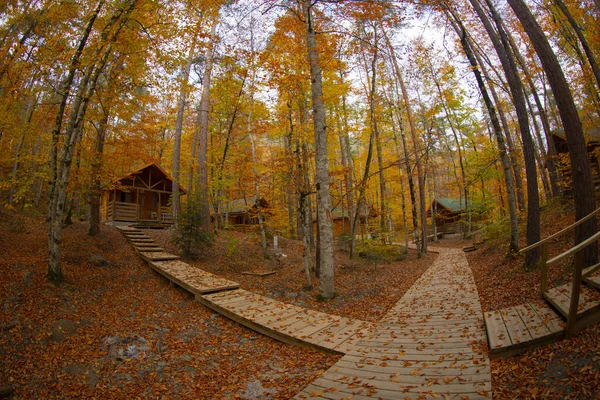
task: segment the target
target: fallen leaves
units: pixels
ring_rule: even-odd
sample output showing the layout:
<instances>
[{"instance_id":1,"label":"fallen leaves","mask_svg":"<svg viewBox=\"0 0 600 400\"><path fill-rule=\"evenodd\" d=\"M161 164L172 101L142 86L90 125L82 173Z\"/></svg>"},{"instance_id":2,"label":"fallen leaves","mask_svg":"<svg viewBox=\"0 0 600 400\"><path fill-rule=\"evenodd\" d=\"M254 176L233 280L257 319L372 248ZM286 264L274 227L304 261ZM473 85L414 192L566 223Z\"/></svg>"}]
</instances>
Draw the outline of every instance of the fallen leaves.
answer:
<instances>
[{"instance_id":1,"label":"fallen leaves","mask_svg":"<svg viewBox=\"0 0 600 400\"><path fill-rule=\"evenodd\" d=\"M14 398L101 398L106 399L141 398L247 398L247 387L252 386L265 398L288 399L301 390L340 357L283 344L251 331L217 315L195 302L187 292L170 287L167 281L154 272L139 259L122 235L111 228L103 227L99 237L88 238L85 224L78 223L64 230L63 268L68 282L58 289L46 282L46 224L42 219L28 218L25 233L8 232L6 221L0 221L0 294L0 386L14 387ZM109 261L107 266L95 266L90 260L92 255L101 255Z\"/></svg>"}]
</instances>

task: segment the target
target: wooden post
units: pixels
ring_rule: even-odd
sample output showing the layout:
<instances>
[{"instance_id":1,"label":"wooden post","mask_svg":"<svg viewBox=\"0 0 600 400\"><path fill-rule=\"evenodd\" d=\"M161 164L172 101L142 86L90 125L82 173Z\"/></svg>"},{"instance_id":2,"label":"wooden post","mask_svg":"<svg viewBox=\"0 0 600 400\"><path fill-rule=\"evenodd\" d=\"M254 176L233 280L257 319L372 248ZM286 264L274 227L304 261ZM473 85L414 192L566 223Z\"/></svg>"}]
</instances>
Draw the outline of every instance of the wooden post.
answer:
<instances>
[{"instance_id":1,"label":"wooden post","mask_svg":"<svg viewBox=\"0 0 600 400\"><path fill-rule=\"evenodd\" d=\"M575 324L577 320L577 313L579 302L581 287L581 279L584 262L584 249L581 249L576 253L575 258L575 266L573 275L573 279L570 305L566 328L566 333L567 337L571 336L574 332Z\"/></svg>"},{"instance_id":2,"label":"wooden post","mask_svg":"<svg viewBox=\"0 0 600 400\"><path fill-rule=\"evenodd\" d=\"M158 195L158 204L157 217L158 221L162 223L161 203L161 201L162 193L159 192Z\"/></svg>"},{"instance_id":3,"label":"wooden post","mask_svg":"<svg viewBox=\"0 0 600 400\"><path fill-rule=\"evenodd\" d=\"M540 259L541 265L541 298L544 299L544 294L547 290L547 285L548 271L549 267L547 264L548 258L548 254L547 245L545 242L541 247L541 261Z\"/></svg>"},{"instance_id":4,"label":"wooden post","mask_svg":"<svg viewBox=\"0 0 600 400\"><path fill-rule=\"evenodd\" d=\"M112 220L114 223L116 216L116 189L113 190L114 194L113 196L112 211Z\"/></svg>"}]
</instances>

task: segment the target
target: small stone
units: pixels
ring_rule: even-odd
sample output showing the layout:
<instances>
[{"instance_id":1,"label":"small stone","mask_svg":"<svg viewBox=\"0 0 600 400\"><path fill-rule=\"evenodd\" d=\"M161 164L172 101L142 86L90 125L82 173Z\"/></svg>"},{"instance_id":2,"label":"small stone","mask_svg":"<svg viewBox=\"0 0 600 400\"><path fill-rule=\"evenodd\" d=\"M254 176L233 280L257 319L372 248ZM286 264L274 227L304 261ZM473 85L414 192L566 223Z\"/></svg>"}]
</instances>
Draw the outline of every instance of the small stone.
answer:
<instances>
[{"instance_id":1,"label":"small stone","mask_svg":"<svg viewBox=\"0 0 600 400\"><path fill-rule=\"evenodd\" d=\"M96 266L101 267L107 266L110 264L108 260L102 256L98 255L93 255L89 257L89 262Z\"/></svg>"},{"instance_id":2,"label":"small stone","mask_svg":"<svg viewBox=\"0 0 600 400\"><path fill-rule=\"evenodd\" d=\"M25 274L24 278L24 282L25 286L30 287L32 283L33 273L32 271L27 271Z\"/></svg>"},{"instance_id":3,"label":"small stone","mask_svg":"<svg viewBox=\"0 0 600 400\"><path fill-rule=\"evenodd\" d=\"M87 378L87 384L90 389L94 389L98 383L99 379L98 375L95 371L91 370L90 370L88 375Z\"/></svg>"},{"instance_id":4,"label":"small stone","mask_svg":"<svg viewBox=\"0 0 600 400\"><path fill-rule=\"evenodd\" d=\"M51 336L51 340L58 342L62 342L66 337L74 334L77 332L78 324L72 320L64 319L60 319L54 322L53 322L51 327L52 331Z\"/></svg>"}]
</instances>

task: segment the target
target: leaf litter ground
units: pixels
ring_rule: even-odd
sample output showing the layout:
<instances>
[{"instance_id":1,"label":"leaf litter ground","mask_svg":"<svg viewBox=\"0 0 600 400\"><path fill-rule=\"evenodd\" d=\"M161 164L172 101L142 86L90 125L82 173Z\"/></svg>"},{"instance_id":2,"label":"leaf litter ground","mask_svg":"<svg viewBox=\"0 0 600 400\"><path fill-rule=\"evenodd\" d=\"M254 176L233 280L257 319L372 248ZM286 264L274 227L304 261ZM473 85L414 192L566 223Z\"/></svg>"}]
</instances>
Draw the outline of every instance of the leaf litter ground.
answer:
<instances>
[{"instance_id":1,"label":"leaf litter ground","mask_svg":"<svg viewBox=\"0 0 600 400\"><path fill-rule=\"evenodd\" d=\"M0 388L11 387L15 399L44 398L100 398L104 399L137 398L211 398L286 399L291 397L335 363L340 357L281 343L247 329L216 314L193 301L193 297L182 289L170 287L168 282L141 261L122 235L112 228L103 226L100 236L88 238L85 223L76 223L64 230L63 269L67 282L58 289L45 280L47 264L47 225L42 219L0 213L0 272L1 307L0 312ZM342 251L336 254L338 265L336 283L339 296L327 304L316 300L317 289L307 292L302 290L303 278L297 243L280 240L287 258L264 260L256 236L232 233L212 246L198 266L242 283L243 287L307 307L366 320L375 320L396 302L429 265L434 255L416 261L414 254L405 262L380 263L369 261L350 261ZM242 275L240 271L274 269L278 270L275 275L265 278ZM156 231L153 236L166 235L166 231Z\"/></svg>"},{"instance_id":2,"label":"leaf litter ground","mask_svg":"<svg viewBox=\"0 0 600 400\"><path fill-rule=\"evenodd\" d=\"M180 289L171 288L166 280L146 266L135 254L122 235L112 228L104 227L98 237L88 238L84 224L78 223L64 230L63 269L68 282L59 288L47 283L45 276L47 266L46 223L39 219L0 215L0 294L0 387L12 387L14 399L91 398L111 399L182 398L206 399L223 398L287 399L299 391L337 360L337 356L283 344L242 327L214 313L194 302L192 296Z\"/></svg>"}]
</instances>

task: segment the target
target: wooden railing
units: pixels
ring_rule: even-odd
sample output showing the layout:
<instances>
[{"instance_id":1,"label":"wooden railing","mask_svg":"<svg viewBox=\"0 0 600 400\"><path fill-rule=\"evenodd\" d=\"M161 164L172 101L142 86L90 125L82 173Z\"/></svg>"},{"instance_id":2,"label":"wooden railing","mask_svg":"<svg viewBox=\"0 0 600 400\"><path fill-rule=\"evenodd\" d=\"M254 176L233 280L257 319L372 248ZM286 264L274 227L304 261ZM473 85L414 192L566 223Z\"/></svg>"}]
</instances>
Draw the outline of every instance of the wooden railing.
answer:
<instances>
[{"instance_id":1,"label":"wooden railing","mask_svg":"<svg viewBox=\"0 0 600 400\"><path fill-rule=\"evenodd\" d=\"M166 206L162 206L159 211L160 215L160 221L166 223L173 223L173 216L171 207Z\"/></svg>"},{"instance_id":2,"label":"wooden railing","mask_svg":"<svg viewBox=\"0 0 600 400\"><path fill-rule=\"evenodd\" d=\"M520 250L519 253L524 253L541 246L541 281L540 288L542 299L547 290L548 270L549 266L553 265L561 261L570 256L575 255L575 266L573 274L572 290L566 329L568 333L572 331L576 322L581 288L581 282L583 277L584 255L585 248L594 243L600 238L600 232L595 233L587 239L548 261L548 242L553 239L565 233L570 231L590 219L594 217L600 212L600 207L596 210L567 227L558 232ZM590 275L600 268L600 263L587 270L585 276Z\"/></svg>"},{"instance_id":3,"label":"wooden railing","mask_svg":"<svg viewBox=\"0 0 600 400\"><path fill-rule=\"evenodd\" d=\"M120 202L114 202L114 220L125 221L137 221L138 217L138 205L136 204Z\"/></svg>"}]
</instances>

